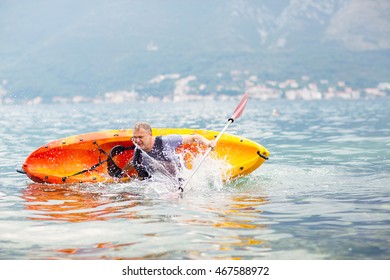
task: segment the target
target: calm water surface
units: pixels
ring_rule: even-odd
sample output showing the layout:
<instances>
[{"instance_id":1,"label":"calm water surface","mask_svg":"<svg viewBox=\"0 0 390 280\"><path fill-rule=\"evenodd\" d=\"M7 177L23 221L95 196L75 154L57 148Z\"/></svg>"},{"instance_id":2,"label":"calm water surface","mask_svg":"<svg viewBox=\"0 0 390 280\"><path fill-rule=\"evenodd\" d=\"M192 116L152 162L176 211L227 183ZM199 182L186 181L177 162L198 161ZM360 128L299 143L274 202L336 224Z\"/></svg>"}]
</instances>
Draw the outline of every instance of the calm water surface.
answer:
<instances>
[{"instance_id":1,"label":"calm water surface","mask_svg":"<svg viewBox=\"0 0 390 280\"><path fill-rule=\"evenodd\" d=\"M172 196L162 182L101 185L54 186L35 184L23 175L15 172L34 149L52 140L76 134L111 129L131 128L134 122L141 120L149 121L156 127L183 127L221 130L238 102L211 102L148 104L113 104L10 106L0 106L0 259L390 259L390 101L386 99L349 101L262 101L250 100L242 117L229 127L228 132L249 138L267 147L271 153L270 160L250 175L223 187L203 178L201 174L210 173L207 164L194 180L192 190L179 197ZM274 108L279 114L272 114Z\"/></svg>"}]
</instances>

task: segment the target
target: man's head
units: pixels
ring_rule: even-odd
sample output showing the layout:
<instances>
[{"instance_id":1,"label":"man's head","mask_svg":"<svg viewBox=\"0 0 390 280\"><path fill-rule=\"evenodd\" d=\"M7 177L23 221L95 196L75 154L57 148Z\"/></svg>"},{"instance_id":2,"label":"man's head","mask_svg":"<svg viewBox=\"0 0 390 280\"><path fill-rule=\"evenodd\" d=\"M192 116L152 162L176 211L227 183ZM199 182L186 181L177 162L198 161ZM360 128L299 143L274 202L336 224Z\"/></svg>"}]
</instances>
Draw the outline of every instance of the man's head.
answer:
<instances>
[{"instance_id":1,"label":"man's head","mask_svg":"<svg viewBox=\"0 0 390 280\"><path fill-rule=\"evenodd\" d=\"M133 131L133 142L137 145L143 150L147 152L150 152L154 144L154 139L152 135L152 130L150 124L144 122L140 122L135 124Z\"/></svg>"}]
</instances>

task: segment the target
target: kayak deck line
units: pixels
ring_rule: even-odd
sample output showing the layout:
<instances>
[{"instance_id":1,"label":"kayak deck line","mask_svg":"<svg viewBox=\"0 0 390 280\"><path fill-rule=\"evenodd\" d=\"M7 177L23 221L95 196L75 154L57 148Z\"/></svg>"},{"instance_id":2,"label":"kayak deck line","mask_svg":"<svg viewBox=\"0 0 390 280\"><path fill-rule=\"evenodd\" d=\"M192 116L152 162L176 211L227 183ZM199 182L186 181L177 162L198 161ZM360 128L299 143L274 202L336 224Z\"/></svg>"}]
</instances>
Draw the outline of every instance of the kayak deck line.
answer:
<instances>
[{"instance_id":1,"label":"kayak deck line","mask_svg":"<svg viewBox=\"0 0 390 280\"><path fill-rule=\"evenodd\" d=\"M265 156L267 155L261 154L260 150L259 152L258 150L257 153L260 157L265 159L266 160L270 159L268 158L270 157Z\"/></svg>"}]
</instances>

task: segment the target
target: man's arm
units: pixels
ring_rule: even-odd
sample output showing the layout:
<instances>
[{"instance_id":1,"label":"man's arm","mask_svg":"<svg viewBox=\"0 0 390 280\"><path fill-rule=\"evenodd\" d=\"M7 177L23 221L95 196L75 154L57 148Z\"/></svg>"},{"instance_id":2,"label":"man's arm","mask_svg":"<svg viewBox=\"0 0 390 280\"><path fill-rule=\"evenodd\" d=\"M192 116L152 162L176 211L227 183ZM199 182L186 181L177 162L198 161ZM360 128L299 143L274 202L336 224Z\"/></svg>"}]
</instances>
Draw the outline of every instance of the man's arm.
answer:
<instances>
[{"instance_id":1,"label":"man's arm","mask_svg":"<svg viewBox=\"0 0 390 280\"><path fill-rule=\"evenodd\" d=\"M133 161L133 156L125 165L122 170L123 174L128 174L136 172L137 172L134 166ZM135 176L132 174L131 177Z\"/></svg>"},{"instance_id":2,"label":"man's arm","mask_svg":"<svg viewBox=\"0 0 390 280\"><path fill-rule=\"evenodd\" d=\"M192 134L190 135L183 135L183 144L190 144L195 142L206 146L211 148L214 149L216 145L216 142L213 140L209 140L204 137L204 136L197 134Z\"/></svg>"}]
</instances>

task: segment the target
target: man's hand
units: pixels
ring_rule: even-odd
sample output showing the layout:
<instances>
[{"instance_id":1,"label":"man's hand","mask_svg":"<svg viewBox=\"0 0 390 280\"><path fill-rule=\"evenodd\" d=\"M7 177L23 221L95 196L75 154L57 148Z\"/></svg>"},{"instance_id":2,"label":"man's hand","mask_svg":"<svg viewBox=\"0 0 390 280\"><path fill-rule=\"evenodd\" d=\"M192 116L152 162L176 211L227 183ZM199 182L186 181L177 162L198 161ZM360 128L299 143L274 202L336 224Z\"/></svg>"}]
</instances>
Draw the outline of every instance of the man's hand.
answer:
<instances>
[{"instance_id":1,"label":"man's hand","mask_svg":"<svg viewBox=\"0 0 390 280\"><path fill-rule=\"evenodd\" d=\"M213 150L215 149L216 145L217 144L215 140L208 140L208 142L209 142L207 146Z\"/></svg>"}]
</instances>

